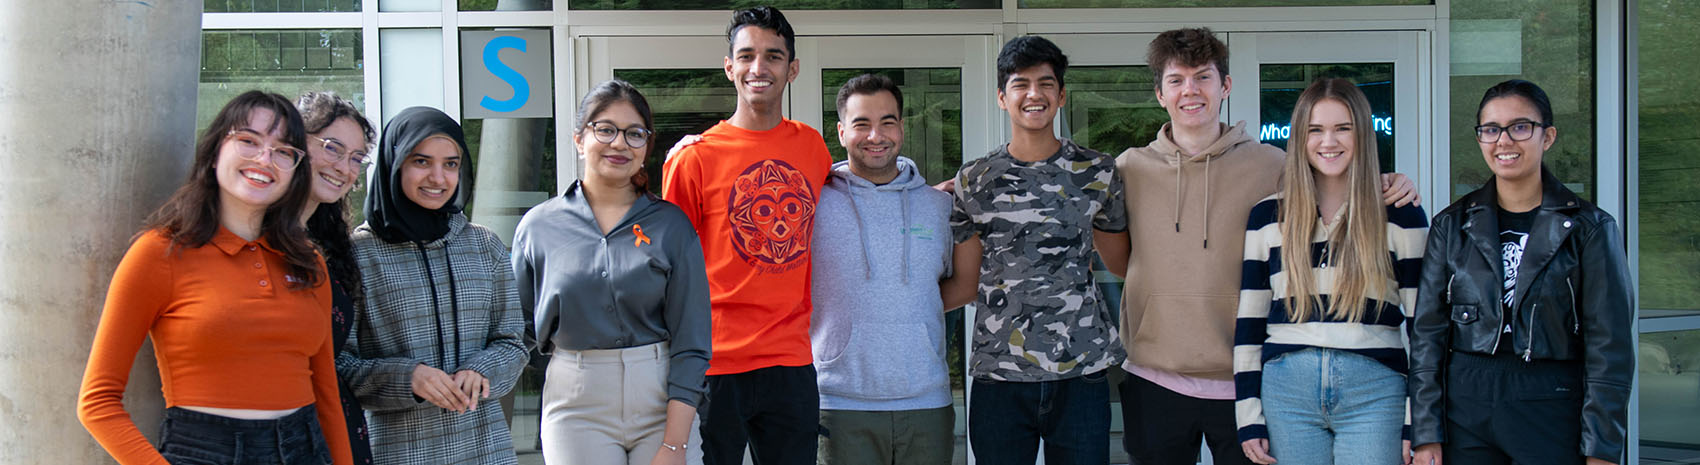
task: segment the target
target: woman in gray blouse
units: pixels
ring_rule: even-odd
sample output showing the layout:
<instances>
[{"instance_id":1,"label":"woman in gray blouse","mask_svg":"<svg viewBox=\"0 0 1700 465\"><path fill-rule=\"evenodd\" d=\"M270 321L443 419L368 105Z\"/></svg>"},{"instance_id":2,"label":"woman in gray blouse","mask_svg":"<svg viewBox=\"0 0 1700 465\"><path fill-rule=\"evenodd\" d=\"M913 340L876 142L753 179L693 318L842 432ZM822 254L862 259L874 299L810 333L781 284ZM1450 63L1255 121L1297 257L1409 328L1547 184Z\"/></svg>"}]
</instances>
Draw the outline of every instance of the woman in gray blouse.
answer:
<instances>
[{"instance_id":1,"label":"woman in gray blouse","mask_svg":"<svg viewBox=\"0 0 1700 465\"><path fill-rule=\"evenodd\" d=\"M573 139L585 168L583 178L560 195L533 208L522 219L515 234L512 260L522 307L534 314L535 331L545 353L552 353L544 386L541 430L545 461L551 465L596 464L677 464L701 462L700 439L694 426L696 410L706 391L705 375L710 355L709 292L700 242L687 216L675 206L646 191L647 177L643 168L654 138L652 113L644 98L627 82L616 80L599 84L580 102Z\"/></svg>"}]
</instances>

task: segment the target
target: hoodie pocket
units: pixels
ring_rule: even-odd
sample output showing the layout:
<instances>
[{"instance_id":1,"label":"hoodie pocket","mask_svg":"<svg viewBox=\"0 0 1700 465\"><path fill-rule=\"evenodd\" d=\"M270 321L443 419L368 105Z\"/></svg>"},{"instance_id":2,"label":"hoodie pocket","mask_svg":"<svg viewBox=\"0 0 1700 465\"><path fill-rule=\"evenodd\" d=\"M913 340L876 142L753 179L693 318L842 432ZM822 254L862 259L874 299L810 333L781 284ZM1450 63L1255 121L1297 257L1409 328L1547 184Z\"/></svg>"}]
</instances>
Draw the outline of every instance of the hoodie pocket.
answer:
<instances>
[{"instance_id":1,"label":"hoodie pocket","mask_svg":"<svg viewBox=\"0 0 1700 465\"><path fill-rule=\"evenodd\" d=\"M1238 299L1238 295L1200 295L1154 294L1147 298L1137 327L1133 328L1132 341L1125 341L1129 359L1136 365L1192 376L1231 376L1233 337Z\"/></svg>"},{"instance_id":2,"label":"hoodie pocket","mask_svg":"<svg viewBox=\"0 0 1700 465\"><path fill-rule=\"evenodd\" d=\"M815 360L819 390L822 394L861 399L879 400L913 398L936 389L948 389L947 368L942 358L942 340L929 334L926 324L865 324L852 325L849 337L844 346L833 358Z\"/></svg>"}]
</instances>

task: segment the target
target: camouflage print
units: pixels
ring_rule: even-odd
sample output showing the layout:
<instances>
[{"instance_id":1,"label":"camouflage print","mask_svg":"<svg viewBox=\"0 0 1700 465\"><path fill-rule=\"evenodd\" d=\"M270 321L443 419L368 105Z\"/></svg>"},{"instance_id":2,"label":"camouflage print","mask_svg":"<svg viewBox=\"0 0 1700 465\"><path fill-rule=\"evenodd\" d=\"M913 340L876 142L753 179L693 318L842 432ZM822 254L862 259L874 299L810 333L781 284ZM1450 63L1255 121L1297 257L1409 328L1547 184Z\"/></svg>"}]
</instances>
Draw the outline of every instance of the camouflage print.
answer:
<instances>
[{"instance_id":1,"label":"camouflage print","mask_svg":"<svg viewBox=\"0 0 1700 465\"><path fill-rule=\"evenodd\" d=\"M957 175L955 200L951 220L954 238L958 243L978 234L984 246L969 375L996 380L1026 382L1065 379L1092 373L1120 363L1125 358L1113 316L1092 279L1091 265L1095 257L1092 230L1119 232L1127 229L1123 184L1113 158L1064 140L1061 150L1047 160L1027 164L1010 156L1005 145L984 158L966 163Z\"/></svg>"}]
</instances>

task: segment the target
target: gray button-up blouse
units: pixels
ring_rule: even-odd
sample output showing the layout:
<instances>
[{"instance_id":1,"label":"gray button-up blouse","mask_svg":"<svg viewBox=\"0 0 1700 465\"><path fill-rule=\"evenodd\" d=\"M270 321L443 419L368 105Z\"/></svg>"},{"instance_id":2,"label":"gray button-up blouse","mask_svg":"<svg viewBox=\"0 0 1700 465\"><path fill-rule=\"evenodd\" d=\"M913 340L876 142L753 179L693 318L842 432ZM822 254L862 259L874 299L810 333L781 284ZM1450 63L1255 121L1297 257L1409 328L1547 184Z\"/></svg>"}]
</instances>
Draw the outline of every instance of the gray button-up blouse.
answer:
<instances>
[{"instance_id":1,"label":"gray button-up blouse","mask_svg":"<svg viewBox=\"0 0 1700 465\"><path fill-rule=\"evenodd\" d=\"M710 299L701 244L687 216L672 204L646 193L639 196L619 224L606 235L602 234L580 184L575 182L566 192L531 209L520 222L513 240L512 261L521 305L533 318L535 332L545 354L556 348L571 350L618 349L667 341L670 352L667 396L697 407L706 392L705 376L711 352Z\"/></svg>"}]
</instances>

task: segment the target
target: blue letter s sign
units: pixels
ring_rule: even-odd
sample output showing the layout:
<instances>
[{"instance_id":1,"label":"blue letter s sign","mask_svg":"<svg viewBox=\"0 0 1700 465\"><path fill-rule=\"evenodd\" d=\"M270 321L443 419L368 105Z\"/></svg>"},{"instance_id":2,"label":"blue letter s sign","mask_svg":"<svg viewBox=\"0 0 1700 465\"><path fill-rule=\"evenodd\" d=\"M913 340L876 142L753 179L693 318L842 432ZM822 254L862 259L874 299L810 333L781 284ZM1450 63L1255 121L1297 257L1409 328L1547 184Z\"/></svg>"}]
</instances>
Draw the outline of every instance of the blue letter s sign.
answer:
<instances>
[{"instance_id":1,"label":"blue letter s sign","mask_svg":"<svg viewBox=\"0 0 1700 465\"><path fill-rule=\"evenodd\" d=\"M496 77L508 83L514 90L513 96L507 100L497 100L485 95L480 101L481 106L491 111L500 112L510 112L518 110L523 107L530 97L530 87L524 76L500 61L499 52L503 49L512 48L524 53L526 49L526 41L520 37L512 36L502 36L491 39L483 50L483 61L486 68Z\"/></svg>"}]
</instances>

